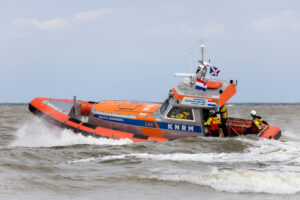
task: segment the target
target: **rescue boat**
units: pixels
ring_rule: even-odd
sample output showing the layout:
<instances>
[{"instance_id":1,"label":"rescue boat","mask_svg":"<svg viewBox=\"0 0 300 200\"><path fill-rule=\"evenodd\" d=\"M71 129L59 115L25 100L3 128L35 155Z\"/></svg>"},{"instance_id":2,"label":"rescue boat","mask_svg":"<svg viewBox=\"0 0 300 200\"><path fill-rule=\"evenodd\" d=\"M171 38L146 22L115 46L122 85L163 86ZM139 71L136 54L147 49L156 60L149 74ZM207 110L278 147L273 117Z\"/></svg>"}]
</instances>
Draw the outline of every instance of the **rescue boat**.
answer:
<instances>
[{"instance_id":1,"label":"rescue boat","mask_svg":"<svg viewBox=\"0 0 300 200\"><path fill-rule=\"evenodd\" d=\"M87 136L112 138L117 139L128 138L135 142L154 141L165 141L188 137L207 136L208 129L204 126L203 122L207 120L210 110L219 111L220 107L227 103L236 92L236 85L233 81L209 80L206 76L207 70L210 64L204 61L203 56L203 46L202 49L202 59L195 74L177 74L175 76L184 77L184 80L170 90L167 97L163 103L115 101L102 101L98 102L77 100L75 96L74 99L67 99L47 98L39 97L32 100L29 105L29 110L34 114L55 126L65 129L71 129L74 133L78 133ZM225 126L230 137L243 135L251 127L252 123L251 119L233 118L229 117ZM277 126L266 125L262 124L262 128L256 135L261 138L272 139L278 139L281 135L281 131ZM199 86L199 80L202 81Z\"/></svg>"}]
</instances>

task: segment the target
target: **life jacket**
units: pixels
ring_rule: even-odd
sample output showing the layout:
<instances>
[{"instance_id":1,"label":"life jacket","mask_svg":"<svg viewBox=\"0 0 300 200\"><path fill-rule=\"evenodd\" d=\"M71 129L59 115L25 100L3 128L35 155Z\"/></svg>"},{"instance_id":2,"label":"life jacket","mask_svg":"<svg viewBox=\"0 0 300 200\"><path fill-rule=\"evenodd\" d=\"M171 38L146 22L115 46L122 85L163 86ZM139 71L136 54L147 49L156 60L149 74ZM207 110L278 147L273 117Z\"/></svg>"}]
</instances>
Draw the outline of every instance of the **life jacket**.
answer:
<instances>
[{"instance_id":1,"label":"life jacket","mask_svg":"<svg viewBox=\"0 0 300 200\"><path fill-rule=\"evenodd\" d=\"M182 119L186 119L188 117L189 113L187 112L184 112L180 113L177 117L177 118Z\"/></svg>"},{"instance_id":2,"label":"life jacket","mask_svg":"<svg viewBox=\"0 0 300 200\"><path fill-rule=\"evenodd\" d=\"M254 117L252 121L252 132L258 132L262 129L261 125L263 120L261 117L260 119L256 117Z\"/></svg>"},{"instance_id":3,"label":"life jacket","mask_svg":"<svg viewBox=\"0 0 300 200\"><path fill-rule=\"evenodd\" d=\"M220 118L216 116L217 117L210 117L206 123L203 124L205 125L209 125L209 129L210 131L219 130L219 124L221 124Z\"/></svg>"},{"instance_id":4,"label":"life jacket","mask_svg":"<svg viewBox=\"0 0 300 200\"><path fill-rule=\"evenodd\" d=\"M171 118L184 119L186 119L189 115L189 113L187 112L182 112L182 113L175 115L171 115Z\"/></svg>"},{"instance_id":5,"label":"life jacket","mask_svg":"<svg viewBox=\"0 0 300 200\"><path fill-rule=\"evenodd\" d=\"M222 119L227 119L227 107L224 105L223 105L220 110L221 115Z\"/></svg>"}]
</instances>

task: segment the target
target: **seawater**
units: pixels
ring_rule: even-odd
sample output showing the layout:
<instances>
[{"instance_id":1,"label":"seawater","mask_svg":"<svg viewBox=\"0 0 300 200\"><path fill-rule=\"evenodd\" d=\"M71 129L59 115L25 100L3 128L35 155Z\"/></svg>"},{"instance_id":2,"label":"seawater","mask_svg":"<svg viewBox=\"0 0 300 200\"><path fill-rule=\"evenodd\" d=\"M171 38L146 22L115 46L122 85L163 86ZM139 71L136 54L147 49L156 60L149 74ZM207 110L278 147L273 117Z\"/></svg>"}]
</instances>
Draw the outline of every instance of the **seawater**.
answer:
<instances>
[{"instance_id":1,"label":"seawater","mask_svg":"<svg viewBox=\"0 0 300 200\"><path fill-rule=\"evenodd\" d=\"M128 139L119 140L87 137L75 134L71 131L54 128L36 117L29 112L27 106L1 105L0 110L0 199L164 199L254 199L300 199L300 125L299 120L300 106L296 105L228 105L229 116L249 118L249 113L253 108L269 123L280 127L283 135L278 141L258 138L252 135L233 138L207 138L203 137L182 139L169 142L157 142L135 143Z\"/></svg>"}]
</instances>

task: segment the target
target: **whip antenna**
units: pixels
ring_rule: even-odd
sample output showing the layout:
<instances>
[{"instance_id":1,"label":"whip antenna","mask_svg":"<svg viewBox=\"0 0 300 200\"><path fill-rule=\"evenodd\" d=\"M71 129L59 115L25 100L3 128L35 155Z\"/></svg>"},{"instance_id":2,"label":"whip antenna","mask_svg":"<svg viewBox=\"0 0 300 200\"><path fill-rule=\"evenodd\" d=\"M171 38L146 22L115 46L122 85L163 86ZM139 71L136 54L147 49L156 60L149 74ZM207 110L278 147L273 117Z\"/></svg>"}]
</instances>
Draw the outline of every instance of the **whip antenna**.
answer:
<instances>
[{"instance_id":1,"label":"whip antenna","mask_svg":"<svg viewBox=\"0 0 300 200\"><path fill-rule=\"evenodd\" d=\"M236 79L235 83L236 81L236 87L238 84L238 66L239 62L237 61L239 61L238 57L236 57L235 62L235 81Z\"/></svg>"}]
</instances>

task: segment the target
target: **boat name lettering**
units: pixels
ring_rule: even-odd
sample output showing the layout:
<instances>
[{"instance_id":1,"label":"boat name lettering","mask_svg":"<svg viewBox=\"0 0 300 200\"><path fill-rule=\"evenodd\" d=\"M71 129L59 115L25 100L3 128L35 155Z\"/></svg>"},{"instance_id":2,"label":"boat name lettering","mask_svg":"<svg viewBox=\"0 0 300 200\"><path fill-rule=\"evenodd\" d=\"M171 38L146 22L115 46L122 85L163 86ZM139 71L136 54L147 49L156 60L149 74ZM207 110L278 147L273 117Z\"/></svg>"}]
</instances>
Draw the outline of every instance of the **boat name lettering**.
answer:
<instances>
[{"instance_id":1,"label":"boat name lettering","mask_svg":"<svg viewBox=\"0 0 300 200\"><path fill-rule=\"evenodd\" d=\"M124 119L120 118L113 117L109 116L101 115L95 115L94 117L99 119L113 121L124 122Z\"/></svg>"},{"instance_id":2,"label":"boat name lettering","mask_svg":"<svg viewBox=\"0 0 300 200\"><path fill-rule=\"evenodd\" d=\"M109 120L114 121L119 121L123 122L124 120L124 119L113 117L109 117Z\"/></svg>"},{"instance_id":3,"label":"boat name lettering","mask_svg":"<svg viewBox=\"0 0 300 200\"><path fill-rule=\"evenodd\" d=\"M184 98L182 102L183 104L194 105L200 106L211 107L216 107L216 103L211 99L204 99L196 98L184 97Z\"/></svg>"},{"instance_id":4,"label":"boat name lettering","mask_svg":"<svg viewBox=\"0 0 300 200\"><path fill-rule=\"evenodd\" d=\"M194 132L194 127L193 125L189 125L175 124L170 124L169 122L168 127L168 129L171 130L186 131L190 132Z\"/></svg>"},{"instance_id":5,"label":"boat name lettering","mask_svg":"<svg viewBox=\"0 0 300 200\"><path fill-rule=\"evenodd\" d=\"M183 99L183 103L186 104L194 105L205 106L207 105L207 101L204 99L194 98L190 98L186 97Z\"/></svg>"}]
</instances>

